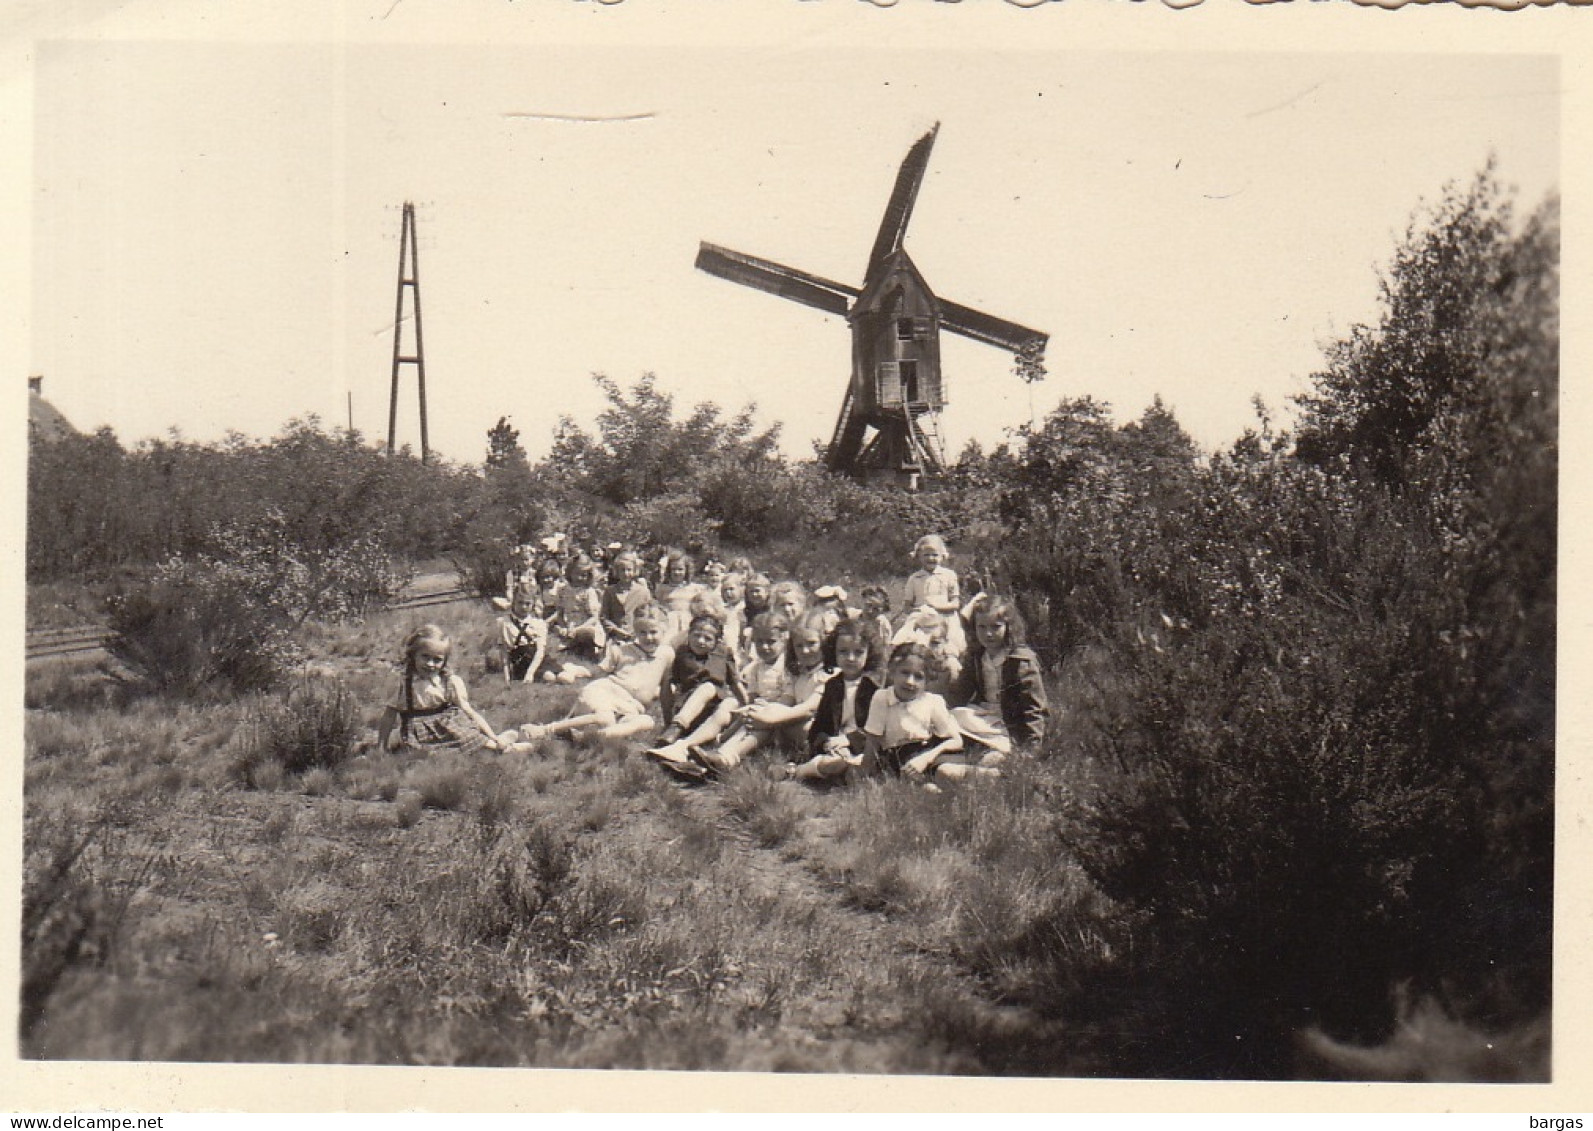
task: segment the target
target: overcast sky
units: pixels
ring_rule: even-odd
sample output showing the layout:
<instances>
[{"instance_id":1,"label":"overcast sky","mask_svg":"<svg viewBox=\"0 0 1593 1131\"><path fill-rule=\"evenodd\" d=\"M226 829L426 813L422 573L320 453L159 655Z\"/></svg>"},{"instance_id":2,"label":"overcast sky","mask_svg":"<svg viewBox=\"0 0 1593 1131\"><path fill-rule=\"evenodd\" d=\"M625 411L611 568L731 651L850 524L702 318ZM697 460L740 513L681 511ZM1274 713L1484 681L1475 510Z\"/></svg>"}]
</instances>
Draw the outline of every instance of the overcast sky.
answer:
<instances>
[{"instance_id":1,"label":"overcast sky","mask_svg":"<svg viewBox=\"0 0 1593 1131\"><path fill-rule=\"evenodd\" d=\"M127 443L177 428L192 439L274 434L288 418L310 413L344 424L385 439L401 202L419 202L420 279L432 446L452 458L478 462L494 420L507 414L534 457L546 449L560 413L589 423L602 402L589 373L629 382L650 370L684 408L705 399L783 423L786 451L804 455L831 430L850 367L845 320L694 271L701 238L856 286L901 158L927 127L942 125L905 245L937 294L1050 333L1049 378L1031 391L1011 375L1011 355L948 334L943 345L950 406L941 425L953 453L970 437L989 444L1065 396L1092 395L1131 419L1159 393L1202 446L1227 444L1249 424L1256 393L1281 410L1320 360L1320 343L1373 314L1377 275L1418 202L1475 173L1492 153L1528 208L1558 183L1558 72L1546 56L894 50L854 46L701 47L137 42L42 43L36 58L31 372L45 375L45 393L79 428L110 424ZM406 367L399 440L419 444L413 371Z\"/></svg>"}]
</instances>

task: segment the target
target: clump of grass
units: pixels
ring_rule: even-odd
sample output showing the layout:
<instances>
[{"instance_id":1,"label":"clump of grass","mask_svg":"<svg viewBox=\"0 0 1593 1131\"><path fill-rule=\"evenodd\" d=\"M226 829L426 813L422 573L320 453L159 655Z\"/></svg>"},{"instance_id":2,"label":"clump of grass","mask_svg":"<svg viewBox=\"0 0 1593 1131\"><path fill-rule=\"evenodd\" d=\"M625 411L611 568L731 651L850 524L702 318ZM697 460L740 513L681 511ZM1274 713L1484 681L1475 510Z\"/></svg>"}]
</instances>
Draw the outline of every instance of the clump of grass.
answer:
<instances>
[{"instance_id":1,"label":"clump of grass","mask_svg":"<svg viewBox=\"0 0 1593 1131\"><path fill-rule=\"evenodd\" d=\"M81 749L85 744L85 729L78 718L30 710L25 723L25 740L29 761L53 759L69 752Z\"/></svg>"},{"instance_id":2,"label":"clump of grass","mask_svg":"<svg viewBox=\"0 0 1593 1131\"><path fill-rule=\"evenodd\" d=\"M1306 1078L1403 1082L1486 1082L1511 1083L1549 1082L1550 1074L1548 1021L1544 1017L1501 1033L1485 1032L1453 1017L1436 1001L1428 997L1412 1003L1406 993L1396 994L1397 1021L1392 1036L1380 1045L1366 1046L1337 1041L1314 1027L1296 1036L1299 1075Z\"/></svg>"},{"instance_id":3,"label":"clump of grass","mask_svg":"<svg viewBox=\"0 0 1593 1131\"><path fill-rule=\"evenodd\" d=\"M472 773L470 768L450 758L439 758L423 762L408 775L407 782L418 794L422 805L428 808L450 811L462 810L472 791Z\"/></svg>"},{"instance_id":4,"label":"clump of grass","mask_svg":"<svg viewBox=\"0 0 1593 1131\"><path fill-rule=\"evenodd\" d=\"M531 930L550 903L568 884L574 861L571 843L543 822L532 821L520 835L500 834L484 845L478 857L471 912L465 933L475 941L501 943Z\"/></svg>"},{"instance_id":5,"label":"clump of grass","mask_svg":"<svg viewBox=\"0 0 1593 1131\"><path fill-rule=\"evenodd\" d=\"M346 894L325 881L314 880L284 892L279 902L280 921L279 934L298 950L319 952L329 950L343 932Z\"/></svg>"},{"instance_id":6,"label":"clump of grass","mask_svg":"<svg viewBox=\"0 0 1593 1131\"><path fill-rule=\"evenodd\" d=\"M25 671L24 690L24 705L30 710L87 711L116 705L123 696L124 687L106 673L100 665L90 665L80 661L58 660L52 662L29 665Z\"/></svg>"},{"instance_id":7,"label":"clump of grass","mask_svg":"<svg viewBox=\"0 0 1593 1131\"><path fill-rule=\"evenodd\" d=\"M259 826L260 837L265 843L272 844L281 843L296 824L292 809L284 807L273 811Z\"/></svg>"},{"instance_id":8,"label":"clump of grass","mask_svg":"<svg viewBox=\"0 0 1593 1131\"><path fill-rule=\"evenodd\" d=\"M396 796L396 803L394 811L394 819L399 828L412 828L419 821L423 808L421 793L414 790L401 790Z\"/></svg>"},{"instance_id":9,"label":"clump of grass","mask_svg":"<svg viewBox=\"0 0 1593 1131\"><path fill-rule=\"evenodd\" d=\"M518 798L514 789L503 777L497 777L483 788L476 814L478 826L483 836L491 836L514 821L518 814L519 808Z\"/></svg>"},{"instance_id":10,"label":"clump of grass","mask_svg":"<svg viewBox=\"0 0 1593 1131\"><path fill-rule=\"evenodd\" d=\"M722 796L727 809L740 820L761 846L772 848L786 842L795 832L803 818L795 791L771 780L767 775L751 770L731 775L725 780Z\"/></svg>"},{"instance_id":11,"label":"clump of grass","mask_svg":"<svg viewBox=\"0 0 1593 1131\"><path fill-rule=\"evenodd\" d=\"M262 779L262 769L273 764L284 774L302 774L315 770L333 771L353 758L363 729L353 695L340 680L305 678L284 696L258 703L245 720L239 753L233 772L250 788L269 788Z\"/></svg>"}]
</instances>

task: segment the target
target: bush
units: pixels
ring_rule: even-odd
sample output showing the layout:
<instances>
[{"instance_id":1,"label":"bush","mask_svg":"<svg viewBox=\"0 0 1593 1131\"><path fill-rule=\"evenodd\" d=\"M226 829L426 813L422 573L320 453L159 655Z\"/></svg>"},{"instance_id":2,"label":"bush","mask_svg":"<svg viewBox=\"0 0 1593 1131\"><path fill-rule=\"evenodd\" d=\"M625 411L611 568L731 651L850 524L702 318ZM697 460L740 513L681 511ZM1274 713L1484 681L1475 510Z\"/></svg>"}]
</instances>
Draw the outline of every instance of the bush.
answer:
<instances>
[{"instance_id":1,"label":"bush","mask_svg":"<svg viewBox=\"0 0 1593 1131\"><path fill-rule=\"evenodd\" d=\"M1555 255L1545 227L1528 228L1533 254L1503 248L1500 224L1475 222L1476 194L1439 213L1456 226L1398 258L1383 326L1358 329L1308 403L1309 444L1298 454L1265 427L1202 467L1179 459L1166 429L1127 438L1088 403L1065 405L1018 453L1002 499L1016 533L1013 568L1041 599L1051 640L1087 632L1111 658L1111 688L1068 741L1107 771L1097 794L1073 800L1058 830L1099 890L1119 905L1117 956L1091 984L1070 983L1061 1012L1097 1016L1120 1037L1118 1070L1140 1074L1270 1078L1295 1072L1293 1033L1316 1032L1318 1045L1376 1046L1394 1031L1394 987L1429 998L1461 1024L1501 1033L1531 1023L1549 1008L1553 872ZM1414 410L1390 358L1433 379ZM1457 260L1448 254L1457 232L1509 266L1483 270L1475 246Z\"/></svg>"},{"instance_id":2,"label":"bush","mask_svg":"<svg viewBox=\"0 0 1593 1131\"><path fill-rule=\"evenodd\" d=\"M207 563L176 559L161 567L145 586L109 599L107 651L139 682L159 692L186 698L212 693L267 690L279 684L298 656L283 612L262 603L251 587L235 574L214 569Z\"/></svg>"},{"instance_id":3,"label":"bush","mask_svg":"<svg viewBox=\"0 0 1593 1131\"><path fill-rule=\"evenodd\" d=\"M355 754L363 728L353 693L339 680L306 676L286 695L257 706L246 723L237 770L243 781L252 788L260 788L283 774L297 774L333 770L350 760Z\"/></svg>"}]
</instances>

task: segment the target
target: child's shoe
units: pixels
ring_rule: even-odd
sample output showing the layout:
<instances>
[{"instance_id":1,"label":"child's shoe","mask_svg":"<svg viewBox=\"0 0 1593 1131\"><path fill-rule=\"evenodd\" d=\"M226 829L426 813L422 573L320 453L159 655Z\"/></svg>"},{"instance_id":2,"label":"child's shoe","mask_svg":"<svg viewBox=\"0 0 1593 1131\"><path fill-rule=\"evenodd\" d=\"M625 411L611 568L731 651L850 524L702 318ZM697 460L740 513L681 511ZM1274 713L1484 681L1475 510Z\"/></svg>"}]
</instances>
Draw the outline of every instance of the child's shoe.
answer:
<instances>
[{"instance_id":1,"label":"child's shoe","mask_svg":"<svg viewBox=\"0 0 1593 1131\"><path fill-rule=\"evenodd\" d=\"M657 747L663 747L678 742L684 735L683 729L679 724L672 721L666 725L660 733Z\"/></svg>"},{"instance_id":2,"label":"child's shoe","mask_svg":"<svg viewBox=\"0 0 1593 1131\"><path fill-rule=\"evenodd\" d=\"M662 742L643 751L645 755L666 764L684 764L690 760L690 749L677 740L670 742Z\"/></svg>"},{"instance_id":3,"label":"child's shoe","mask_svg":"<svg viewBox=\"0 0 1593 1131\"><path fill-rule=\"evenodd\" d=\"M715 776L713 772L698 761L690 759L680 762L664 759L659 762L660 766L679 779L696 784L707 782Z\"/></svg>"}]
</instances>

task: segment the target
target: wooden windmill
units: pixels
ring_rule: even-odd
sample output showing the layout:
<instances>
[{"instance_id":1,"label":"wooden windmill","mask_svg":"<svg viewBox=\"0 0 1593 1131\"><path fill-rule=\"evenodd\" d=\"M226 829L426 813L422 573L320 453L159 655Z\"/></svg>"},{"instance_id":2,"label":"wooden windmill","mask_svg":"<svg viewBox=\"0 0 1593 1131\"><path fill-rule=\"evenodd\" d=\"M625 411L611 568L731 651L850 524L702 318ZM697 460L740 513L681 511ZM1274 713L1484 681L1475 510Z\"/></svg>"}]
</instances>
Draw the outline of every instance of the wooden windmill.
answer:
<instances>
[{"instance_id":1,"label":"wooden windmill","mask_svg":"<svg viewBox=\"0 0 1593 1131\"><path fill-rule=\"evenodd\" d=\"M1037 373L1047 338L1045 334L936 297L902 245L938 129L938 124L913 145L901 166L869 259L862 285L856 288L705 242L701 243L695 266L710 274L846 317L852 333L852 375L827 453L828 467L860 478L916 486L921 476L942 473L946 463L936 421L947 400L941 367L939 333L943 329L1015 352L1025 370Z\"/></svg>"}]
</instances>

